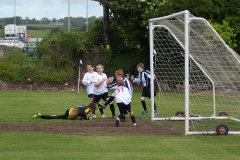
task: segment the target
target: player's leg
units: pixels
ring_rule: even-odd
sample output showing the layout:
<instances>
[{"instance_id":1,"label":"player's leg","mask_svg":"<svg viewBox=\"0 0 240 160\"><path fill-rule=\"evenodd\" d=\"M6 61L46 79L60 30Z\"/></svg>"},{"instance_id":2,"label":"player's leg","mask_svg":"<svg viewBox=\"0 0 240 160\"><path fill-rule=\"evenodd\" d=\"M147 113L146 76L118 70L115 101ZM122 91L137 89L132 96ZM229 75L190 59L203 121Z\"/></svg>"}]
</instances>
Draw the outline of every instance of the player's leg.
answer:
<instances>
[{"instance_id":1,"label":"player's leg","mask_svg":"<svg viewBox=\"0 0 240 160\"><path fill-rule=\"evenodd\" d=\"M127 110L129 112L130 116L130 117L132 121L133 126L134 126L138 125L136 124L136 120L133 112L131 109L130 103L129 105L125 105L125 110Z\"/></svg>"},{"instance_id":2,"label":"player's leg","mask_svg":"<svg viewBox=\"0 0 240 160\"><path fill-rule=\"evenodd\" d=\"M128 113L126 109L125 108L125 104L123 103L117 103L118 108L120 113L118 117L119 117L121 122L126 122L126 116Z\"/></svg>"},{"instance_id":3,"label":"player's leg","mask_svg":"<svg viewBox=\"0 0 240 160\"><path fill-rule=\"evenodd\" d=\"M117 118L115 114L115 109L114 104L115 103L111 102L109 104L112 115L112 118ZM110 97L107 91L105 94L104 92L102 99L106 102Z\"/></svg>"},{"instance_id":4,"label":"player's leg","mask_svg":"<svg viewBox=\"0 0 240 160\"><path fill-rule=\"evenodd\" d=\"M93 104L94 102L94 95L93 94L89 94L88 97L90 99ZM92 118L97 118L95 113L95 109L93 112L92 110Z\"/></svg>"},{"instance_id":5,"label":"player's leg","mask_svg":"<svg viewBox=\"0 0 240 160\"><path fill-rule=\"evenodd\" d=\"M37 118L46 119L67 119L69 115L69 109L64 113L66 114L60 115L42 115L40 114L41 115Z\"/></svg>"},{"instance_id":6,"label":"player's leg","mask_svg":"<svg viewBox=\"0 0 240 160\"><path fill-rule=\"evenodd\" d=\"M147 97L147 88L145 87L143 87L142 94L140 100L141 98L141 102L143 109L142 113L141 111L141 116L146 115L144 114L148 113L147 107L146 106L145 97Z\"/></svg>"},{"instance_id":7,"label":"player's leg","mask_svg":"<svg viewBox=\"0 0 240 160\"><path fill-rule=\"evenodd\" d=\"M94 95L93 98L93 102L98 104L98 107L102 117L104 118L105 116L102 108L99 104L100 100L102 95ZM95 112L94 111L94 113L95 113Z\"/></svg>"},{"instance_id":8,"label":"player's leg","mask_svg":"<svg viewBox=\"0 0 240 160\"><path fill-rule=\"evenodd\" d=\"M107 105L111 103L114 99L113 95L112 97L111 95L108 99L107 97L107 101L105 102L103 107L105 107L105 109Z\"/></svg>"}]
</instances>

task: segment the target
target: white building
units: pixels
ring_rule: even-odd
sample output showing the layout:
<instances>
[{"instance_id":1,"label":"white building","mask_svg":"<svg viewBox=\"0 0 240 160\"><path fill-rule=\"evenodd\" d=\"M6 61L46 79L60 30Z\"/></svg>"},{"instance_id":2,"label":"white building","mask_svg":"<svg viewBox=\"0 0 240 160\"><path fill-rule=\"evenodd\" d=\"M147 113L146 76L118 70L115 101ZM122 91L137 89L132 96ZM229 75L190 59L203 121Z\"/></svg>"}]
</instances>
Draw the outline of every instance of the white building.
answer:
<instances>
[{"instance_id":1,"label":"white building","mask_svg":"<svg viewBox=\"0 0 240 160\"><path fill-rule=\"evenodd\" d=\"M22 40L26 39L27 33L26 35L27 29L27 27L25 26L18 26L14 24L7 24L9 25L5 26L5 38L3 38L8 40L13 39L17 39Z\"/></svg>"}]
</instances>

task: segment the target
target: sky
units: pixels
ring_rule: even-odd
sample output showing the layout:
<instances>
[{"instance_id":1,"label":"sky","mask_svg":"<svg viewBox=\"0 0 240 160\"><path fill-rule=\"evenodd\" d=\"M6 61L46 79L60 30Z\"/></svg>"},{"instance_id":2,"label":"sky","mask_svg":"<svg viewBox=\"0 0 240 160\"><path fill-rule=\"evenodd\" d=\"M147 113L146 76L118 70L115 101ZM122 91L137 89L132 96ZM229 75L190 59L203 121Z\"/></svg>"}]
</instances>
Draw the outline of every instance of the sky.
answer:
<instances>
[{"instance_id":1,"label":"sky","mask_svg":"<svg viewBox=\"0 0 240 160\"><path fill-rule=\"evenodd\" d=\"M46 17L51 20L54 18L58 19L66 17L68 17L68 1L70 2L70 16L73 17L85 17L83 18L94 16L98 17L103 16L103 9L99 2L93 1L91 0L0 0L0 18L14 17L14 4L16 4L15 7L16 10L15 15L23 18L24 20L27 16L30 19L36 18L34 19L40 20L44 17Z\"/></svg>"}]
</instances>

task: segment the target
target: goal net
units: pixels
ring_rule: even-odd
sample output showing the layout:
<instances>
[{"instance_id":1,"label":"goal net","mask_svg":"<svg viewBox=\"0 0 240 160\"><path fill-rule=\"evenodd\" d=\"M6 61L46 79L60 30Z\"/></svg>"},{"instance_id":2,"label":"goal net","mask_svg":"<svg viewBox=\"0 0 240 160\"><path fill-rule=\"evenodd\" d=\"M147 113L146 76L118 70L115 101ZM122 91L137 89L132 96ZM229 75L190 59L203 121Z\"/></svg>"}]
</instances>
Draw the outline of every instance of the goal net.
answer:
<instances>
[{"instance_id":1,"label":"goal net","mask_svg":"<svg viewBox=\"0 0 240 160\"><path fill-rule=\"evenodd\" d=\"M232 50L223 40L207 20L191 15L187 10L164 17L149 19L150 47L150 56L151 84L152 86L151 95L153 95L154 86L159 92L158 96L152 98L151 108L153 114L153 102L155 101L159 112L159 116L154 118L152 113L151 120L164 120L165 123L170 123L174 128L184 130L186 135L197 134L240 134L240 60L239 55ZM157 81L157 85L154 85L153 76L156 76Z\"/></svg>"}]
</instances>

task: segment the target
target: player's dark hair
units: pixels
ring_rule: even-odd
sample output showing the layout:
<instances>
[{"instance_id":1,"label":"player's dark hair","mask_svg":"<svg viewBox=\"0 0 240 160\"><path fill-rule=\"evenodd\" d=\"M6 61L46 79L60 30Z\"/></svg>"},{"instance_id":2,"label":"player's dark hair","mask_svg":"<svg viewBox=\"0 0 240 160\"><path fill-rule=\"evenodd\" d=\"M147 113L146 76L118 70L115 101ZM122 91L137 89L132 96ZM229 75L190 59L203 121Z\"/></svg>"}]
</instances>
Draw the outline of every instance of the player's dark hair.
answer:
<instances>
[{"instance_id":1,"label":"player's dark hair","mask_svg":"<svg viewBox=\"0 0 240 160\"><path fill-rule=\"evenodd\" d=\"M96 107L96 103L90 103L88 106L88 108L94 109L95 111Z\"/></svg>"},{"instance_id":2,"label":"player's dark hair","mask_svg":"<svg viewBox=\"0 0 240 160\"><path fill-rule=\"evenodd\" d=\"M94 67L95 66L89 63L88 62L87 67L88 65L91 66L93 69Z\"/></svg>"}]
</instances>

